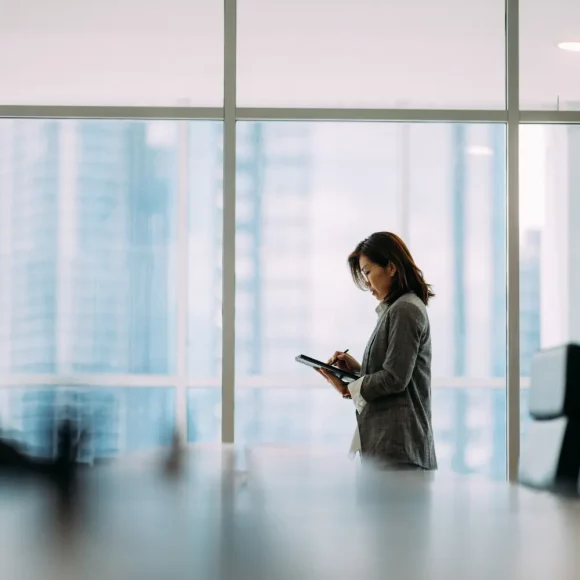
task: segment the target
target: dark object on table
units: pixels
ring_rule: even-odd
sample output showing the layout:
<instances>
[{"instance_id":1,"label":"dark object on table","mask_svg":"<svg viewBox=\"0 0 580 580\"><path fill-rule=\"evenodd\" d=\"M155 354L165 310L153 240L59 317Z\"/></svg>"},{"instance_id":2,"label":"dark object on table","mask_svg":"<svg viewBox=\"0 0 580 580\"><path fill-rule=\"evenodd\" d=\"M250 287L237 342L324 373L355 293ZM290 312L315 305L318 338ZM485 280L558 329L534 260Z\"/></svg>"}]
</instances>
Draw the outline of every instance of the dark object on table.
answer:
<instances>
[{"instance_id":1,"label":"dark object on table","mask_svg":"<svg viewBox=\"0 0 580 580\"><path fill-rule=\"evenodd\" d=\"M77 465L78 453L82 438L73 424L70 420L63 420L59 425L57 435L58 442L56 455L53 459L36 458L29 455L17 442L0 438L0 475L4 474L14 476L42 476L66 487L70 485Z\"/></svg>"},{"instance_id":2,"label":"dark object on table","mask_svg":"<svg viewBox=\"0 0 580 580\"><path fill-rule=\"evenodd\" d=\"M580 419L580 345L574 344L568 344L561 346L540 351L535 355L532 364L529 406L531 416L536 419L543 420L564 417Z\"/></svg>"},{"instance_id":3,"label":"dark object on table","mask_svg":"<svg viewBox=\"0 0 580 580\"><path fill-rule=\"evenodd\" d=\"M534 357L532 367L530 391L530 419L522 446L519 474L520 481L524 484L537 488L577 495L580 478L580 346L575 344L567 344L559 347L539 351Z\"/></svg>"},{"instance_id":4,"label":"dark object on table","mask_svg":"<svg viewBox=\"0 0 580 580\"><path fill-rule=\"evenodd\" d=\"M79 511L78 474L79 466L79 450L86 437L79 433L78 427L70 419L65 419L58 424L55 457L50 459L41 459L30 456L15 442L0 440L0 475L7 475L9 481L25 478L46 485L51 492L53 498L51 519L62 532L70 534L62 537L69 537L71 532L75 530L74 524L78 521ZM52 434L48 431L47 436Z\"/></svg>"},{"instance_id":5,"label":"dark object on table","mask_svg":"<svg viewBox=\"0 0 580 580\"><path fill-rule=\"evenodd\" d=\"M171 447L170 449L164 465L164 470L167 476L177 476L181 475L183 468L183 463L184 445L179 432L176 430L173 435Z\"/></svg>"},{"instance_id":6,"label":"dark object on table","mask_svg":"<svg viewBox=\"0 0 580 580\"><path fill-rule=\"evenodd\" d=\"M536 488L567 493L576 494L580 475L580 421L565 417L543 421L531 419L528 425L520 463L520 483Z\"/></svg>"}]
</instances>

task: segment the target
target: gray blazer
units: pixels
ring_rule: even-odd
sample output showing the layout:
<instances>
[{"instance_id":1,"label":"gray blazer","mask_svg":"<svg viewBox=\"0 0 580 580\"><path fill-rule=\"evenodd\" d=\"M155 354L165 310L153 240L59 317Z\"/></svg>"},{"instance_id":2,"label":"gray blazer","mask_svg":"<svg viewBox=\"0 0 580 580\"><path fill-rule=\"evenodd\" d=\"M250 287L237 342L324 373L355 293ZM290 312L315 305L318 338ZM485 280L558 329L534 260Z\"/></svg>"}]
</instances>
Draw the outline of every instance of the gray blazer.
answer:
<instances>
[{"instance_id":1,"label":"gray blazer","mask_svg":"<svg viewBox=\"0 0 580 580\"><path fill-rule=\"evenodd\" d=\"M431 420L431 347L430 326L426 307L414 292L402 296L391 305L382 303L377 310L379 314L377 325L366 347L361 367L362 385L360 393L367 403L357 417L363 459L368 458L390 466L414 465L426 469L437 469L437 464Z\"/></svg>"}]
</instances>

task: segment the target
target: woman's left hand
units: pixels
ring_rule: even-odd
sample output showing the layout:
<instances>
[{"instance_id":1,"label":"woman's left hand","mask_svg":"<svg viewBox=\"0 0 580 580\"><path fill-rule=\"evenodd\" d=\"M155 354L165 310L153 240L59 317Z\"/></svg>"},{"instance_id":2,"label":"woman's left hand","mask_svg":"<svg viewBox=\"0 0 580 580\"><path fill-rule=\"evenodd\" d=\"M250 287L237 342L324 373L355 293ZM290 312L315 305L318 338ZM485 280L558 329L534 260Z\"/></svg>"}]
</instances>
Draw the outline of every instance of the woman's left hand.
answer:
<instances>
[{"instance_id":1,"label":"woman's left hand","mask_svg":"<svg viewBox=\"0 0 580 580\"><path fill-rule=\"evenodd\" d=\"M333 374L326 371L322 369L315 369L318 373L324 377L343 397L348 397L350 394L347 385L337 377Z\"/></svg>"}]
</instances>

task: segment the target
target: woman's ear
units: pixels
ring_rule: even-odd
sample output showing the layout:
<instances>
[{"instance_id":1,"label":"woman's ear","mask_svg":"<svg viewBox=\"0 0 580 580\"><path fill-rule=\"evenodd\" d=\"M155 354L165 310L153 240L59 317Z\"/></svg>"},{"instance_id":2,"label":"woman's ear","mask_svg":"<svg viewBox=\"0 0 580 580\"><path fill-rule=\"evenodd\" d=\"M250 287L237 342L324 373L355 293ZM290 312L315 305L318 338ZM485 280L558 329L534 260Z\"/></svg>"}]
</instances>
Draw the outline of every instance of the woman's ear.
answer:
<instances>
[{"instance_id":1,"label":"woman's ear","mask_svg":"<svg viewBox=\"0 0 580 580\"><path fill-rule=\"evenodd\" d=\"M393 278L397 272L397 269L393 262L389 262L387 266L387 273L389 276L389 277Z\"/></svg>"}]
</instances>

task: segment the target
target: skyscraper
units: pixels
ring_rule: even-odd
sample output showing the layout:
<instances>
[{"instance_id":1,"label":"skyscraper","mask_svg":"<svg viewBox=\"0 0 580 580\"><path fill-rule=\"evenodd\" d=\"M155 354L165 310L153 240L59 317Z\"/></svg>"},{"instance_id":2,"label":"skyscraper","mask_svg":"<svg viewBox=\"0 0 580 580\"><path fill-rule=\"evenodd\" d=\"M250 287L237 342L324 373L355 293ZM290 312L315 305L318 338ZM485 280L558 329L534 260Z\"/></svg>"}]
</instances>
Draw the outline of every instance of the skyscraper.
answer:
<instances>
[{"instance_id":1,"label":"skyscraper","mask_svg":"<svg viewBox=\"0 0 580 580\"><path fill-rule=\"evenodd\" d=\"M75 171L75 246L73 273L74 303L72 317L74 321L74 349L71 353L75 372L169 373L175 370L173 331L175 325L174 297L171 293L171 254L174 235L176 155L174 147L154 147L148 143L148 126L142 123L84 122L76 126L75 160L70 162Z\"/></svg>"},{"instance_id":2,"label":"skyscraper","mask_svg":"<svg viewBox=\"0 0 580 580\"><path fill-rule=\"evenodd\" d=\"M0 322L2 339L0 360L6 372L83 373L162 373L174 370L173 335L174 315L169 282L171 219L175 213L174 200L175 150L155 146L148 141L148 126L142 123L50 121L6 121L0 127L0 187L2 239L0 269L3 314ZM23 429L32 445L46 428L35 420L46 416L46 407L56 400L54 391L45 388L12 394L24 405L15 404L14 424ZM99 413L99 429L115 437L117 415ZM75 400L88 408L99 399L99 409L108 407L101 393ZM123 391L108 391L108 399L124 403ZM102 443L106 449L117 447L109 441ZM72 391L67 390L65 399L70 403ZM148 400L146 392L141 394L140 401ZM147 439L149 434L143 431L140 438ZM136 415L126 415L131 422ZM141 428L147 430L147 420Z\"/></svg>"},{"instance_id":3,"label":"skyscraper","mask_svg":"<svg viewBox=\"0 0 580 580\"><path fill-rule=\"evenodd\" d=\"M295 370L294 357L288 357L288 352L302 352L309 345L309 332L305 323L309 307L309 271L305 266L310 228L308 222L308 203L311 195L310 176L310 127L306 124L279 124L243 123L238 126L236 257L236 367L238 376L257 376L264 373L274 375ZM259 416L267 402L268 393L262 389L252 388L247 391L238 390L238 403L247 410L238 414L245 417ZM238 431L241 439L249 441L261 438L260 430L268 427L251 420L245 425L240 425Z\"/></svg>"},{"instance_id":4,"label":"skyscraper","mask_svg":"<svg viewBox=\"0 0 580 580\"><path fill-rule=\"evenodd\" d=\"M540 230L527 230L521 243L520 256L520 369L521 376L530 377L533 354L540 348L540 313L541 309L540 296L540 268L541 234Z\"/></svg>"},{"instance_id":5,"label":"skyscraper","mask_svg":"<svg viewBox=\"0 0 580 580\"><path fill-rule=\"evenodd\" d=\"M61 177L59 170L62 155L59 139L59 126L57 122L3 121L0 127L0 257L0 280L2 311L0 315L0 364L6 372L54 372L56 368L57 297L58 261L57 257L59 218L58 212Z\"/></svg>"},{"instance_id":6,"label":"skyscraper","mask_svg":"<svg viewBox=\"0 0 580 580\"><path fill-rule=\"evenodd\" d=\"M372 309L354 292L344 259L359 240L378 228L402 233L438 294L430 309L436 351L433 369L435 377L503 377L505 366L505 203L504 128L497 126L293 123L239 123L237 153L236 346L238 442L304 442L325 440L333 432L326 399L314 397L305 408L304 393L291 388L295 377L308 379L310 370L296 366L293 357L302 351L324 356L332 337L348 337L350 347L361 351L374 322ZM187 131L185 154L173 123L9 121L0 130L0 253L0 295L9 307L0 312L0 364L12 372L165 374L175 372L176 199L178 167L184 157L189 168L190 222L190 376L217 376L220 370L222 209L221 127L217 124L200 125ZM435 389L438 438L453 449L455 469L469 471L477 455L492 452L494 464L503 472L505 401L503 389ZM130 449L166 440L162 432L171 422L173 391L133 388L101 390L98 398L99 420L108 434L99 444L103 450ZM33 432L35 406L50 406L57 395L49 389L37 389L10 405L23 427ZM219 404L219 390L208 390L199 408L212 409ZM529 305L530 329L522 318L522 331L533 343L534 302ZM196 416L192 438L204 438ZM337 211L338 221L328 220L328 207ZM113 431L118 419L125 435ZM275 380L265 385L261 377Z\"/></svg>"}]
</instances>

